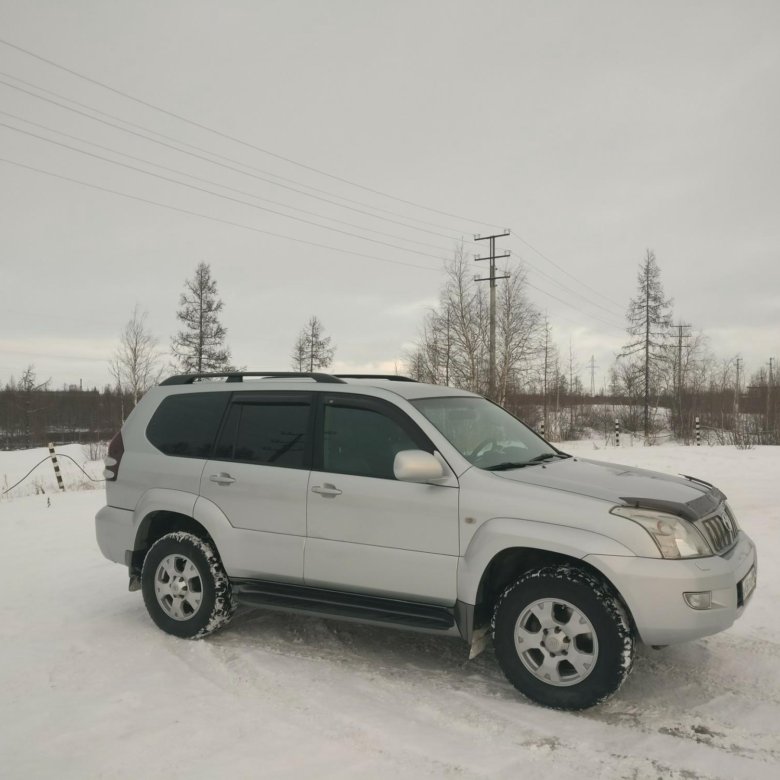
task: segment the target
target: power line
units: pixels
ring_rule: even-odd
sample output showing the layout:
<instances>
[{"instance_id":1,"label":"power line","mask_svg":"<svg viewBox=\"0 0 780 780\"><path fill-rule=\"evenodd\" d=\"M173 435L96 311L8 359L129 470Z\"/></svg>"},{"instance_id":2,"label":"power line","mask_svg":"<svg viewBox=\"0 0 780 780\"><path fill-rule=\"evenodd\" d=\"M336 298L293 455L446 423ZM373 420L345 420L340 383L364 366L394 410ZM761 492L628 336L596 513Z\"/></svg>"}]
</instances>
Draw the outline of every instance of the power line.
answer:
<instances>
[{"instance_id":1,"label":"power line","mask_svg":"<svg viewBox=\"0 0 780 780\"><path fill-rule=\"evenodd\" d=\"M409 229L427 233L457 241L453 236L373 214L367 211L333 201L323 197L311 194L287 185L272 181L262 176L217 161L202 155L187 151L171 144L153 138L125 127L91 115L72 107L34 93L28 90L0 79L0 84L94 121L175 151L232 171L296 193L317 200L326 202L332 205L365 215L371 218L381 220L402 226ZM147 132L158 135L155 131L141 127ZM87 106L88 110L93 111L97 110ZM114 116L120 122L126 121Z\"/></svg>"},{"instance_id":2,"label":"power line","mask_svg":"<svg viewBox=\"0 0 780 780\"><path fill-rule=\"evenodd\" d=\"M91 77L67 67L18 45L12 43L4 39L0 39L0 43L74 76L134 102L169 116L192 126L211 133L217 136L275 158L287 163L354 187L407 205L456 219L479 224L492 224L466 217L461 216L389 194L374 188L369 187L309 165L300 162L292 158L277 153L246 141L189 118L137 97ZM613 303L612 301L597 290L584 282L559 265L525 239L519 234L515 233L516 238L534 251L538 255L547 261L563 273L564 273L608 302ZM550 294L538 287L534 288L556 300L562 300ZM314 226L322 227L340 232L345 232L319 225ZM299 193L309 197L315 197L308 193L303 193L299 191ZM355 236L364 240L373 240L363 237ZM386 244L386 242L373 241L374 243ZM274 182L266 182L280 186L284 186ZM13 88L20 89L13 85L5 84ZM552 281L560 286L555 280L548 276ZM180 182L174 182L187 186L191 186ZM296 218L283 214L280 216L286 216L290 218ZM403 249L406 251L414 252L414 250ZM604 321L594 316L594 319L599 319L602 323ZM185 153L184 150L178 149L176 150ZM215 160L207 160L215 164ZM42 100L41 96L33 95ZM154 141L154 139L147 138L146 140ZM418 254L428 254L426 253L415 252ZM155 131L148 131L158 135ZM269 174L280 178L276 174ZM332 204L346 207L341 204ZM118 128L126 131L126 128ZM618 327L611 324L610 327ZM216 193L210 193L215 195L220 196ZM66 106L61 106L64 108L70 108ZM88 117L94 119L98 119L95 117ZM395 246L395 248L404 248ZM306 222L308 220L300 220ZM410 217L405 218L415 219ZM346 233L348 235L355 235Z\"/></svg>"},{"instance_id":3,"label":"power line","mask_svg":"<svg viewBox=\"0 0 780 780\"><path fill-rule=\"evenodd\" d=\"M0 75L18 82L46 94L51 95L72 104L104 117L115 120L123 124L145 132L187 148L209 155L217 159L222 160L252 171L310 190L339 200L403 219L458 234L463 234L460 230L403 214L360 201L292 179L252 165L242 161L187 142L182 140L99 109L84 103L11 74L0 71ZM0 81L5 86L21 91L40 100L47 100L40 96L22 89L15 85ZM420 230L438 235L444 235L403 223L399 223L395 220L386 220L397 224L401 224L411 229ZM337 203L326 198L315 198L332 204L342 208L350 208L341 203ZM284 187L307 197L317 197L310 194L291 187ZM161 144L184 154L188 154L185 149L167 144ZM67 110L75 110L56 102L57 101L47 101ZM132 132L123 127L119 127L110 123L102 122L125 132ZM207 161L213 164L218 164L215 160L204 158L199 155L191 155ZM76 112L90 119L101 121L98 117L94 117L80 112ZM266 182L275 186L283 187L284 185L262 178ZM140 137L153 143L161 143L154 139L141 135ZM385 219L377 215L360 211L376 219ZM245 171L241 170L237 172L247 175Z\"/></svg>"},{"instance_id":4,"label":"power line","mask_svg":"<svg viewBox=\"0 0 780 780\"><path fill-rule=\"evenodd\" d=\"M600 309L611 315L614 311L614 306L609 309L584 295L581 291L576 291L565 285L537 267L530 263L526 257L518 255L525 264L536 272L547 278L554 284L564 290L580 298L591 305Z\"/></svg>"},{"instance_id":5,"label":"power line","mask_svg":"<svg viewBox=\"0 0 780 780\"><path fill-rule=\"evenodd\" d=\"M9 112L0 110L0 115L4 115L33 126L76 141L144 164L180 175L265 202L322 219L391 238L432 248L442 252L450 251L439 245L408 239L396 234L388 233L345 221L336 218L299 208L295 206L270 199L205 178L140 157L76 136L24 118ZM26 132L16 128L11 128L21 132ZM9 127L1 123L0 126ZM41 139L54 143L48 139ZM37 138L40 136L32 135Z\"/></svg>"},{"instance_id":6,"label":"power line","mask_svg":"<svg viewBox=\"0 0 780 780\"><path fill-rule=\"evenodd\" d=\"M368 192L418 208L452 218L481 225L490 224L483 221L464 217L427 206L386 193L314 167L248 142L137 97L47 58L4 39L0 39L0 43L83 80L98 86L127 99L225 139L301 168Z\"/></svg>"},{"instance_id":7,"label":"power line","mask_svg":"<svg viewBox=\"0 0 780 780\"><path fill-rule=\"evenodd\" d=\"M560 271L568 276L579 284L587 288L614 306L618 304L612 300L571 273L557 263L530 243L520 235L513 231L512 235L528 247L543 259L548 262Z\"/></svg>"},{"instance_id":8,"label":"power line","mask_svg":"<svg viewBox=\"0 0 780 780\"><path fill-rule=\"evenodd\" d=\"M87 182L1 157L0 161L21 168L39 173L47 176L115 195L180 213L274 237L365 259L440 273L441 269L376 256L297 238L213 216L174 206Z\"/></svg>"},{"instance_id":9,"label":"power line","mask_svg":"<svg viewBox=\"0 0 780 780\"><path fill-rule=\"evenodd\" d=\"M252 177L274 186L282 187L301 195L323 201L340 208L346 208L374 219L378 219L390 222L404 227L408 229L416 230L426 232L446 238L451 240L455 240L453 236L439 233L395 220L391 220L365 211L360 209L353 208L340 203L305 192L293 187L287 186L278 182L271 181L264 177L255 175L229 165L225 165L214 160L208 157L204 157L199 154L194 154L178 147L157 140L142 134L137 133L129 129L84 113L73 108L35 94L12 84L0 80L1 83L10 88L18 90L38 99L46 101L66 110L74 112L94 121L97 121L119 130L139 137L147 141L161 145L183 154L187 154L196 158L215 165L218 165L231 171ZM11 78L31 86L35 89L59 96L63 99L86 108L91 111L113 118L120 122L142 129L146 132L166 138L198 150L210 155L230 160L232 158L226 158L204 149L182 142L179 140L159 133L153 130L106 113L87 105L63 96L34 84L25 81L15 76L10 75ZM389 234L367 228L334 218L327 217L293 206L286 204L281 204L276 201L258 196L220 184L216 184L216 186L235 191L245 195L288 208L320 218L325 219L369 232L373 232L379 235L383 235L411 243L416 243L420 245L433 247L434 246L426 242L419 242L403 238L394 234ZM614 304L609 298L585 283L563 268L521 236L516 234L516 238L531 249L538 255L556 268L576 281L581 285L591 290L605 300ZM544 276L557 286L566 291L576 295L581 294L574 291L544 272L532 265L526 259L526 263L536 271ZM387 245L387 242L376 241L367 237L355 236L346 231L342 231L326 226L310 223L306 220L300 220L309 224L338 232L343 232L348 235L376 243ZM584 298L589 304L597 307L609 313L610 310L589 298ZM403 251L407 251L425 256L432 256L428 253L420 252L395 245L391 245L395 248L399 248ZM264 172L271 176L287 181L293 181L272 173ZM560 300L540 288L536 288L542 293L557 300ZM200 178L186 173L186 172L176 171L177 173L196 179ZM147 164L166 169L166 167L147 161L143 161ZM127 155L116 150L110 150L114 153L133 158L133 155ZM323 191L309 186L301 183L301 186L321 192ZM237 161L237 164L253 169L253 167ZM290 215L280 214L292 219L300 219ZM350 200L338 195L333 195L343 200ZM368 208L385 211L373 206L368 206ZM215 185L215 183L208 180L199 179ZM405 219L415 219L412 217L404 216ZM606 322L603 319L595 318L602 322ZM190 186L180 182L175 182L186 186ZM215 193L211 193L221 197L226 197ZM613 324L610 324L611 327L618 327ZM272 210L268 210L274 213L279 213ZM388 213L395 214L395 212L385 212ZM81 140L85 143L92 143L85 141ZM252 206L255 204L244 204ZM46 141L51 139L42 139ZM422 223L425 224L433 224L431 223ZM440 249L438 246L434 248Z\"/></svg>"},{"instance_id":10,"label":"power line","mask_svg":"<svg viewBox=\"0 0 780 780\"><path fill-rule=\"evenodd\" d=\"M388 242L379 241L327 226L319 225L308 220L301 218L283 214L274 210L214 192L205 188L199 187L182 182L172 178L141 169L135 166L129 165L83 150L78 149L67 144L63 144L52 139L48 139L44 137L0 122L0 126L10 129L15 131L62 147L103 161L173 183L231 201L289 218L346 235L375 243L434 258L439 259L438 257L429 253L425 253L391 244ZM526 280L527 285L541 293L584 315L616 329L621 330L623 328L594 315L590 314L562 299L531 283ZM169 208L175 208L169 206L130 195L106 188L99 188L121 196L137 198L153 205L158 205ZM385 258L381 258L365 255L361 253L350 253L386 262L390 262L404 264L400 261L392 261ZM72 182L96 188L98 187L85 182L67 177L60 177ZM255 229L267 234L279 237L288 238L289 240L304 241L301 239L296 239L267 231ZM207 215L203 215L187 210L175 209L192 215L204 217L210 219L217 219ZM28 166L20 166L29 168L32 170L51 175L56 175L46 171ZM495 273L494 260L499 258L493 257L493 262L491 265L491 278ZM248 227L231 221L219 220L241 227ZM427 270L433 270L428 267L405 264L414 267L424 268ZM347 251L334 247L324 247L342 252ZM322 247L325 246L312 242L303 242ZM501 257L507 257L510 255L506 254ZM13 164L13 161L4 160ZM490 254L494 254L493 249Z\"/></svg>"},{"instance_id":11,"label":"power line","mask_svg":"<svg viewBox=\"0 0 780 780\"><path fill-rule=\"evenodd\" d=\"M366 259L430 271L441 272L439 269L367 254L297 238L255 227L163 203L98 185L0 157L0 161L15 166L93 189L180 213L290 241ZM531 283L526 281L528 286L589 318L596 320L618 330L622 328L584 311L566 301ZM121 163L115 163L124 167L129 167L142 173L149 173L131 166L125 166ZM90 156L96 156L85 151ZM167 180L169 177L159 177Z\"/></svg>"},{"instance_id":12,"label":"power line","mask_svg":"<svg viewBox=\"0 0 780 780\"><path fill-rule=\"evenodd\" d=\"M623 331L624 327L614 324L582 310L570 303L525 280L526 285L576 311L585 316L598 321L614 329Z\"/></svg>"},{"instance_id":13,"label":"power line","mask_svg":"<svg viewBox=\"0 0 780 780\"><path fill-rule=\"evenodd\" d=\"M52 139L0 122L0 126L14 131L108 163L141 173L167 182L177 184L184 187L266 212L298 221L305 224L334 232L368 242L435 259L442 259L438 256L430 253L404 247L388 242L370 238L337 228L319 224L310 220L281 212L207 189L131 165L114 160Z\"/></svg>"}]
</instances>

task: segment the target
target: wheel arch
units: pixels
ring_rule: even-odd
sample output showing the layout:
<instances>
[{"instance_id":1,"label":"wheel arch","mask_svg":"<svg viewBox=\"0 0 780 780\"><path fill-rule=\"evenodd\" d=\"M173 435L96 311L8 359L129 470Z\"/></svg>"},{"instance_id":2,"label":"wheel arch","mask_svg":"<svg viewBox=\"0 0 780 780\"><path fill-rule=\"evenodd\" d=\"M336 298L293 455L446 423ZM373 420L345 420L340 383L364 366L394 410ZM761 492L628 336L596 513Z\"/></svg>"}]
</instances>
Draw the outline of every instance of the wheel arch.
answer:
<instances>
[{"instance_id":1,"label":"wheel arch","mask_svg":"<svg viewBox=\"0 0 780 780\"><path fill-rule=\"evenodd\" d=\"M498 598L507 587L528 571L545 566L554 565L570 565L590 574L603 583L618 600L625 611L631 625L635 628L630 609L618 589L604 573L587 561L571 555L546 549L533 547L508 547L497 552L484 569L477 588L474 612L474 629L488 624L492 616L492 610Z\"/></svg>"},{"instance_id":2,"label":"wheel arch","mask_svg":"<svg viewBox=\"0 0 780 780\"><path fill-rule=\"evenodd\" d=\"M462 627L461 632L468 636L489 622L495 600L505 587L528 570L544 565L557 564L573 565L590 573L604 583L620 602L633 628L635 628L633 618L623 596L608 576L596 566L583 558L589 555L611 555L635 557L634 553L612 538L576 527L509 518L495 518L482 524L471 540L458 568L458 600L466 605L472 605L470 625Z\"/></svg>"},{"instance_id":3,"label":"wheel arch","mask_svg":"<svg viewBox=\"0 0 780 780\"><path fill-rule=\"evenodd\" d=\"M230 537L228 533L232 527L225 516L218 507L206 499L185 492L160 489L154 489L147 492L139 502L134 512L136 529L133 547L127 562L131 576L139 574L147 551L155 541L167 533L179 531L189 532L210 543L220 557L221 549Z\"/></svg>"},{"instance_id":4,"label":"wheel arch","mask_svg":"<svg viewBox=\"0 0 780 780\"><path fill-rule=\"evenodd\" d=\"M177 532L185 532L190 533L207 542L216 548L216 544L207 528L192 517L181 512L167 509L155 509L147 512L139 523L129 566L131 576L140 574L146 554L154 543L167 534Z\"/></svg>"}]
</instances>

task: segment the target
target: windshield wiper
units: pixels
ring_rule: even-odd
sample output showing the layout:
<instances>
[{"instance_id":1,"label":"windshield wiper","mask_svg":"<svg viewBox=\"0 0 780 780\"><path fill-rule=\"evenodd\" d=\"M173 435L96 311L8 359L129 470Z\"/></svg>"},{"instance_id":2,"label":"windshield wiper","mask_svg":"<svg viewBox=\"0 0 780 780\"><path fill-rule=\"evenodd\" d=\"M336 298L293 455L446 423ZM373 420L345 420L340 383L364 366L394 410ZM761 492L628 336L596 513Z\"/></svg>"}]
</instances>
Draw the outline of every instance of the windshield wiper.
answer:
<instances>
[{"instance_id":1,"label":"windshield wiper","mask_svg":"<svg viewBox=\"0 0 780 780\"><path fill-rule=\"evenodd\" d=\"M504 462L491 466L485 467L485 470L490 471L500 471L518 468L522 468L528 465L529 462Z\"/></svg>"},{"instance_id":2,"label":"windshield wiper","mask_svg":"<svg viewBox=\"0 0 780 780\"><path fill-rule=\"evenodd\" d=\"M483 468L484 470L491 471L500 471L526 467L527 466L537 464L552 458L560 458L564 459L572 457L570 455L562 453L543 453L527 461L521 462L504 462Z\"/></svg>"},{"instance_id":3,"label":"windshield wiper","mask_svg":"<svg viewBox=\"0 0 780 780\"><path fill-rule=\"evenodd\" d=\"M533 463L537 463L548 460L554 458L560 458L564 459L572 456L562 453L543 453L533 458L528 461L529 464Z\"/></svg>"}]
</instances>

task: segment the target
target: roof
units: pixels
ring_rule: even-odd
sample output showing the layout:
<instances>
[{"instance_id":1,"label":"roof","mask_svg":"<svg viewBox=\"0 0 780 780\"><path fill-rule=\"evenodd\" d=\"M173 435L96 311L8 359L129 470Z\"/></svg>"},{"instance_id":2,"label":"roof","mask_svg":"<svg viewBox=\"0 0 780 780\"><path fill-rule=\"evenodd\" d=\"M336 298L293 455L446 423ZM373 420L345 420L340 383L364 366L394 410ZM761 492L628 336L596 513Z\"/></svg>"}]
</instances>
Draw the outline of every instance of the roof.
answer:
<instances>
[{"instance_id":1,"label":"roof","mask_svg":"<svg viewBox=\"0 0 780 780\"><path fill-rule=\"evenodd\" d=\"M380 388L410 400L429 397L457 396L476 397L474 393L451 387L417 382L407 377L391 375L330 374L314 372L272 372L229 372L214 374L192 374L172 376L161 382L162 386L195 387L199 390L214 390L218 388L228 390L239 390L236 384L243 385L242 389L257 389L262 386L280 388L314 384L327 386L320 389L331 391L344 392L347 386L355 386Z\"/></svg>"}]
</instances>

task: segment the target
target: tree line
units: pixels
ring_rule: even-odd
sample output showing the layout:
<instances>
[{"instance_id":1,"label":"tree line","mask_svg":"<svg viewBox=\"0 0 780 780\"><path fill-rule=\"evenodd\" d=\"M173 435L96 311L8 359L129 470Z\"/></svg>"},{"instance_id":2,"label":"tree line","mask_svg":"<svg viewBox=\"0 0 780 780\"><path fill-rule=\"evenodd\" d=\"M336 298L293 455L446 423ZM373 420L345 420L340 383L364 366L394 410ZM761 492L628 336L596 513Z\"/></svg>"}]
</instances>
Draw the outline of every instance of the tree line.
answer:
<instances>
[{"instance_id":1,"label":"tree line","mask_svg":"<svg viewBox=\"0 0 780 780\"><path fill-rule=\"evenodd\" d=\"M686 442L693 438L696 419L719 440L740 444L763 443L780 444L780 391L776 390L776 368L771 361L747 377L740 357L717 360L709 350L705 334L673 319L672 300L666 297L654 252L648 250L638 268L636 293L626 309L627 340L610 367L607 385L586 392L574 344L562 355L556 344L552 325L531 300L523 267L507 276L496 292L496 355L494 400L554 440L577 438L590 428L610 433L617 417L623 430L638 433L649 443L668 433ZM50 441L94 441L110 437L149 388L171 373L222 373L239 370L232 362L226 329L219 320L224 307L208 263L200 263L179 297L178 330L171 340L168 363L147 323L147 313L135 306L108 365L112 382L103 388L52 390L50 380L39 382L32 364L17 381L12 378L0 391L0 444L4 449L39 446ZM488 395L490 322L488 294L474 279L470 256L460 247L447 265L437 304L424 315L416 341L405 357L403 371L418 381L448 385ZM302 372L325 370L332 364L336 349L318 317L312 315L296 337L290 355L290 368Z\"/></svg>"},{"instance_id":2,"label":"tree line","mask_svg":"<svg viewBox=\"0 0 780 780\"><path fill-rule=\"evenodd\" d=\"M693 438L696 418L708 437L743 445L755 443L780 444L780 391L776 391L773 361L747 377L739 355L720 361L710 351L705 334L682 322L674 323L672 300L665 295L655 254L648 249L638 268L636 292L626 308L626 341L610 368L608 385L586 393L580 374L584 367L576 357L573 344L563 356L554 342L552 325L529 298L524 271L501 274L509 277L498 291L496 310L497 325L496 390L493 399L552 439L575 439L588 429L611 431L617 418L623 430L638 433L648 444L667 434L688 442ZM473 275L469 257L461 248L448 265L437 305L427 312L420 327L419 336L406 358L407 372L416 380L449 385L488 395L489 325L488 297Z\"/></svg>"},{"instance_id":3,"label":"tree line","mask_svg":"<svg viewBox=\"0 0 780 780\"><path fill-rule=\"evenodd\" d=\"M50 386L50 380L38 381L34 365L29 365L18 381L12 378L0 390L0 448L5 450L20 449L44 446L50 442L57 444L77 442L94 443L110 439L121 425L122 410L132 408L134 398L130 392L120 392L109 384L101 389L96 388L84 389L76 385L54 390Z\"/></svg>"}]
</instances>

